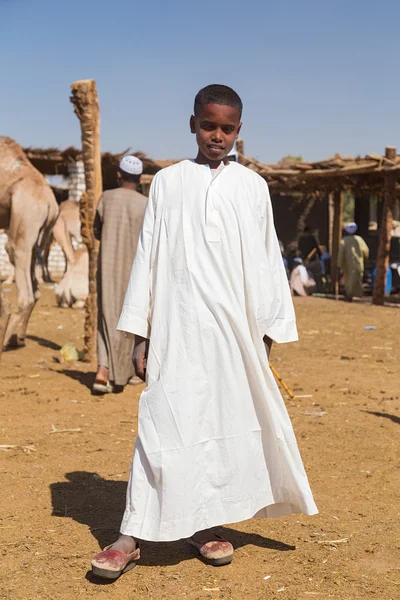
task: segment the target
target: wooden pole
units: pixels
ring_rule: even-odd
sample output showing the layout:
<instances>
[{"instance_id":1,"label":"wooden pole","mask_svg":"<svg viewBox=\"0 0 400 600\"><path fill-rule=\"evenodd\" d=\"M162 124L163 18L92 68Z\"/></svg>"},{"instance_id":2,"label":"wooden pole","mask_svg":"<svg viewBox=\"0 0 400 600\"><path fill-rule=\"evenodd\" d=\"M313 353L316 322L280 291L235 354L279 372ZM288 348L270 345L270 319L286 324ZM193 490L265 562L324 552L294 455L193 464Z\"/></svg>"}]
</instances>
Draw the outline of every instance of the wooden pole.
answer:
<instances>
[{"instance_id":1,"label":"wooden pole","mask_svg":"<svg viewBox=\"0 0 400 600\"><path fill-rule=\"evenodd\" d=\"M333 195L333 216L332 239L331 268L331 280L336 299L338 299L339 295L338 261L339 247L341 241L342 233L343 207L343 195L341 190L336 190Z\"/></svg>"},{"instance_id":2,"label":"wooden pole","mask_svg":"<svg viewBox=\"0 0 400 600\"><path fill-rule=\"evenodd\" d=\"M378 305L383 305L385 294L386 276L389 266L389 258L392 233L393 217L396 201L396 185L397 179L396 172L385 171L384 195L382 219L379 235L379 241L377 261L377 267L373 295L373 304ZM396 147L386 147L385 157L391 160L396 160Z\"/></svg>"},{"instance_id":3,"label":"wooden pole","mask_svg":"<svg viewBox=\"0 0 400 600\"><path fill-rule=\"evenodd\" d=\"M5 336L6 331L10 315L10 308L8 303L5 297L3 291L2 284L0 281L0 359L2 353Z\"/></svg>"},{"instance_id":4,"label":"wooden pole","mask_svg":"<svg viewBox=\"0 0 400 600\"><path fill-rule=\"evenodd\" d=\"M331 256L332 256L333 246L333 232L334 210L334 206L333 195L334 194L330 193L328 199L328 251Z\"/></svg>"},{"instance_id":5,"label":"wooden pole","mask_svg":"<svg viewBox=\"0 0 400 600\"><path fill-rule=\"evenodd\" d=\"M94 237L93 226L97 204L102 191L101 157L100 150L100 116L98 98L95 79L77 81L71 85L72 95L70 99L74 106L75 113L80 121L81 128L82 150L85 173L86 191L82 196L80 202L81 229L83 241L87 247L89 255L89 293L86 303L86 312L84 342L84 361L94 361L96 357L97 311L97 298L96 279L98 252L98 243Z\"/></svg>"},{"instance_id":6,"label":"wooden pole","mask_svg":"<svg viewBox=\"0 0 400 600\"><path fill-rule=\"evenodd\" d=\"M294 399L295 395L285 382L280 376L276 369L274 367L270 362L269 364L270 368L272 372L289 396L290 399Z\"/></svg>"}]
</instances>

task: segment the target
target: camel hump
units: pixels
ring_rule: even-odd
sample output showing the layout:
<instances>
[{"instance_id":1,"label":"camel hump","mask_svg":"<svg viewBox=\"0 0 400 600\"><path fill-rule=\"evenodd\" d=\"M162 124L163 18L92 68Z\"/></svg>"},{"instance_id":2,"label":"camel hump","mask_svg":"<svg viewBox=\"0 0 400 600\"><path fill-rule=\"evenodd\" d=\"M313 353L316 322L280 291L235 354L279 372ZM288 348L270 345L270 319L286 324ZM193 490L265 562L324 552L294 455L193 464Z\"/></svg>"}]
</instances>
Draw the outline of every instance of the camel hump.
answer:
<instances>
[{"instance_id":1,"label":"camel hump","mask_svg":"<svg viewBox=\"0 0 400 600\"><path fill-rule=\"evenodd\" d=\"M31 165L30 161L29 161L21 147L16 141L11 138L7 136L0 136L0 166L3 166L3 162L7 159L12 158L15 160L19 160L23 163L27 165Z\"/></svg>"},{"instance_id":2,"label":"camel hump","mask_svg":"<svg viewBox=\"0 0 400 600\"><path fill-rule=\"evenodd\" d=\"M32 164L27 157L20 145L14 140L6 136L0 136L0 174L2 182L5 188L11 189L15 183L22 179L29 179L35 181L36 185L44 186L48 184L44 176Z\"/></svg>"}]
</instances>

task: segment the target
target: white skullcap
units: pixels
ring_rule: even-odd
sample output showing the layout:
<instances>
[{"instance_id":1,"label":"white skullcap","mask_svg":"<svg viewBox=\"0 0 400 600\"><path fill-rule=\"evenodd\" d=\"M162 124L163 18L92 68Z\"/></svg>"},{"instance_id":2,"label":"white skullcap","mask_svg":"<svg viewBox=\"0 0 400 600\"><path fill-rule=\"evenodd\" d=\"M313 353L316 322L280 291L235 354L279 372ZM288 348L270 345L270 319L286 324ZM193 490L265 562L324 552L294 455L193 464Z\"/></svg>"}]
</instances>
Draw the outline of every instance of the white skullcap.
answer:
<instances>
[{"instance_id":1,"label":"white skullcap","mask_svg":"<svg viewBox=\"0 0 400 600\"><path fill-rule=\"evenodd\" d=\"M127 155L122 158L118 168L128 174L135 175L139 175L143 173L143 164L141 160L135 156L131 155Z\"/></svg>"},{"instance_id":2,"label":"white skullcap","mask_svg":"<svg viewBox=\"0 0 400 600\"><path fill-rule=\"evenodd\" d=\"M345 227L345 231L350 234L355 234L358 228L357 224L355 222L351 222Z\"/></svg>"}]
</instances>

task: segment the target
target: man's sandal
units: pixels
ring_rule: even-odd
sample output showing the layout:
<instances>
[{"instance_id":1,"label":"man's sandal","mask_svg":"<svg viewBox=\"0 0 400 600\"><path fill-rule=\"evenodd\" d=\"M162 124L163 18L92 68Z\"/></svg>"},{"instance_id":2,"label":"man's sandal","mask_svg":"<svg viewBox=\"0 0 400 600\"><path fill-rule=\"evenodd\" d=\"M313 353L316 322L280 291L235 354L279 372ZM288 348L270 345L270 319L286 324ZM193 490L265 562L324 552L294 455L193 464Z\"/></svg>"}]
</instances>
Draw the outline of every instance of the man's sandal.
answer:
<instances>
[{"instance_id":1,"label":"man's sandal","mask_svg":"<svg viewBox=\"0 0 400 600\"><path fill-rule=\"evenodd\" d=\"M93 394L102 395L110 393L113 393L114 389L114 386L108 381L105 383L97 381L95 381L92 388L92 392Z\"/></svg>"},{"instance_id":2,"label":"man's sandal","mask_svg":"<svg viewBox=\"0 0 400 600\"><path fill-rule=\"evenodd\" d=\"M128 385L137 386L135 385L140 385L144 383L140 378L136 376L133 376L129 379L128 384Z\"/></svg>"},{"instance_id":3,"label":"man's sandal","mask_svg":"<svg viewBox=\"0 0 400 600\"><path fill-rule=\"evenodd\" d=\"M140 546L136 541L137 546L135 550L128 554L116 549L112 549L112 545L108 546L101 552L94 557L91 562L93 575L106 579L114 580L136 566L136 561L140 559Z\"/></svg>"},{"instance_id":4,"label":"man's sandal","mask_svg":"<svg viewBox=\"0 0 400 600\"><path fill-rule=\"evenodd\" d=\"M196 548L201 559L207 564L214 566L223 566L231 563L234 555L234 550L232 544L226 540L220 535L214 532L210 532L203 537L208 538L209 541L198 542L192 537L187 540L189 544Z\"/></svg>"}]
</instances>

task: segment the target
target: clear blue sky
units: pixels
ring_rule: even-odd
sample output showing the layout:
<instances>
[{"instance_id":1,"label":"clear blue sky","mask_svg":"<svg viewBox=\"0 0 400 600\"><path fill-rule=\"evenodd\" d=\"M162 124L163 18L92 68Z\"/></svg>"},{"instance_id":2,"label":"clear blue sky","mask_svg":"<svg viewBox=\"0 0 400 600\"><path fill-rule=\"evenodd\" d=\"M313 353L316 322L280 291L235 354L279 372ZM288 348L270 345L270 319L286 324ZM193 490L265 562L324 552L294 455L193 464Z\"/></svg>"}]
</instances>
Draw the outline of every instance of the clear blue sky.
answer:
<instances>
[{"instance_id":1,"label":"clear blue sky","mask_svg":"<svg viewBox=\"0 0 400 600\"><path fill-rule=\"evenodd\" d=\"M80 130L69 99L69 85L77 79L96 78L100 99L102 149L111 151L140 150L155 158L183 157L195 155L195 141L187 129L194 96L200 87L212 83L225 83L235 88L244 100L243 131L246 154L272 163L287 154L301 154L308 160L324 158L338 152L344 155L383 153L385 145L400 145L400 103L399 46L400 0L388 0L384 3L368 0L291 0L272 2L267 0L225 1L156 0L152 2L97 0L36 0L0 0L0 52L1 60L0 133L14 138L23 145L67 147L80 144Z\"/></svg>"}]
</instances>

